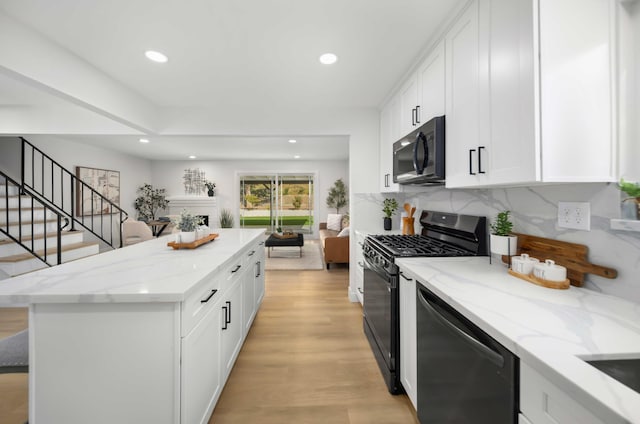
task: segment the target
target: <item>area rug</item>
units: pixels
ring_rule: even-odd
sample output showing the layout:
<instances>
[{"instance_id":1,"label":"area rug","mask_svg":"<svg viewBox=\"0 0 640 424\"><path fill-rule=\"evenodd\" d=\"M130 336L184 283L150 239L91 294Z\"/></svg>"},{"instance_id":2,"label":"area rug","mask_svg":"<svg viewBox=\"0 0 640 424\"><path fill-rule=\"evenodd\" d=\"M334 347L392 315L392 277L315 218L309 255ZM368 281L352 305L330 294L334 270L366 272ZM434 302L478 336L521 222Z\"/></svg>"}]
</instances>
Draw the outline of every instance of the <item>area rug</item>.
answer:
<instances>
[{"instance_id":1,"label":"area rug","mask_svg":"<svg viewBox=\"0 0 640 424\"><path fill-rule=\"evenodd\" d=\"M274 247L271 252L271 258L268 257L268 251L265 250L266 265L265 270L323 270L322 256L319 241L317 240L309 240L305 239L302 249L302 257L299 257L299 247Z\"/></svg>"}]
</instances>

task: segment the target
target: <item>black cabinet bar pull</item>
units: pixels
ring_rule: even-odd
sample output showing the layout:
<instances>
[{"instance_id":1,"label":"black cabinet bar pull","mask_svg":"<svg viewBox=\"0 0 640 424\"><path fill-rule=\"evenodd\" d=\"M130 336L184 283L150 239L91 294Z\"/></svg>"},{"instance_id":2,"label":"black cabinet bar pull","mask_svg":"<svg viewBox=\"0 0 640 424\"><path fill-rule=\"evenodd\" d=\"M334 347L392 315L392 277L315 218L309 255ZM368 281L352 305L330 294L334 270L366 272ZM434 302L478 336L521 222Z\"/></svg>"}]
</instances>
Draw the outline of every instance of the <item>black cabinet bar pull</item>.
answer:
<instances>
[{"instance_id":1,"label":"black cabinet bar pull","mask_svg":"<svg viewBox=\"0 0 640 424\"><path fill-rule=\"evenodd\" d=\"M224 327L223 325L222 330L227 330L228 326L227 328L228 320L227 322L228 316L227 318L228 312L226 305L221 308L224 310L225 319L224 317Z\"/></svg>"},{"instance_id":2,"label":"black cabinet bar pull","mask_svg":"<svg viewBox=\"0 0 640 424\"><path fill-rule=\"evenodd\" d=\"M264 245L264 241L263 241L258 244L260 245Z\"/></svg>"},{"instance_id":3,"label":"black cabinet bar pull","mask_svg":"<svg viewBox=\"0 0 640 424\"><path fill-rule=\"evenodd\" d=\"M201 299L201 303L206 303L215 295L218 290L216 289L212 289L210 294L204 299Z\"/></svg>"},{"instance_id":4,"label":"black cabinet bar pull","mask_svg":"<svg viewBox=\"0 0 640 424\"><path fill-rule=\"evenodd\" d=\"M253 251L249 252L248 256L250 257L254 255L255 254L255 250L251 250Z\"/></svg>"},{"instance_id":5,"label":"black cabinet bar pull","mask_svg":"<svg viewBox=\"0 0 640 424\"><path fill-rule=\"evenodd\" d=\"M259 277L261 274L261 261L257 261L256 264L256 273L255 277Z\"/></svg>"},{"instance_id":6,"label":"black cabinet bar pull","mask_svg":"<svg viewBox=\"0 0 640 424\"><path fill-rule=\"evenodd\" d=\"M485 149L485 146L479 146L478 149L478 173L483 174L486 172L482 170L482 161L481 163L482 150Z\"/></svg>"},{"instance_id":7,"label":"black cabinet bar pull","mask_svg":"<svg viewBox=\"0 0 640 424\"><path fill-rule=\"evenodd\" d=\"M364 290L360 287L358 287L357 290L362 294L364 294Z\"/></svg>"},{"instance_id":8,"label":"black cabinet bar pull","mask_svg":"<svg viewBox=\"0 0 640 424\"><path fill-rule=\"evenodd\" d=\"M473 149L470 149L469 152L469 174L472 175L477 175L473 172L472 168L473 158L473 153L477 150Z\"/></svg>"},{"instance_id":9,"label":"black cabinet bar pull","mask_svg":"<svg viewBox=\"0 0 640 424\"><path fill-rule=\"evenodd\" d=\"M241 265L237 265L235 269L230 272L232 273L236 273L241 267Z\"/></svg>"},{"instance_id":10,"label":"black cabinet bar pull","mask_svg":"<svg viewBox=\"0 0 640 424\"><path fill-rule=\"evenodd\" d=\"M412 109L412 126L415 126L416 124L416 109L414 109L416 108Z\"/></svg>"},{"instance_id":11,"label":"black cabinet bar pull","mask_svg":"<svg viewBox=\"0 0 640 424\"><path fill-rule=\"evenodd\" d=\"M419 124L420 122L420 118L419 120L420 114L419 116L420 107L418 104L416 107L416 123Z\"/></svg>"},{"instance_id":12,"label":"black cabinet bar pull","mask_svg":"<svg viewBox=\"0 0 640 424\"><path fill-rule=\"evenodd\" d=\"M408 281L412 281L412 279L407 277L401 272L400 275L402 277L406 280Z\"/></svg>"},{"instance_id":13,"label":"black cabinet bar pull","mask_svg":"<svg viewBox=\"0 0 640 424\"><path fill-rule=\"evenodd\" d=\"M228 305L228 321L225 323L230 324L231 322L231 313L232 315L231 308L231 302L229 301L224 302Z\"/></svg>"}]
</instances>

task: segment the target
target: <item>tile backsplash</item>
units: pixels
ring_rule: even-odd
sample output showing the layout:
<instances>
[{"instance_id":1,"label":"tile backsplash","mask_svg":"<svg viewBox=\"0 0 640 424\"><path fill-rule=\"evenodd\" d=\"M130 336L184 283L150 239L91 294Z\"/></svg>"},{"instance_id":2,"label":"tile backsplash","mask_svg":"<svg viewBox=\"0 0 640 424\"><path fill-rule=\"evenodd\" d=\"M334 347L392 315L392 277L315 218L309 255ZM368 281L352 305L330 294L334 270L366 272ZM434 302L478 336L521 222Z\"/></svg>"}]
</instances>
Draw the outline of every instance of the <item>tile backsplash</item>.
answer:
<instances>
[{"instance_id":1,"label":"tile backsplash","mask_svg":"<svg viewBox=\"0 0 640 424\"><path fill-rule=\"evenodd\" d=\"M356 229L376 233L383 233L382 220L382 200L387 197L395 197L400 205L407 202L417 207L418 212L425 209L485 216L492 221L500 210L511 210L514 224L514 231L549 238L587 245L589 249L588 262L615 268L618 272L617 279L608 279L589 274L586 275L585 288L624 298L640 303L640 233L610 230L610 219L620 218L620 193L615 184L575 184L540 186L535 187L452 190L441 186L421 188L419 192L390 194L371 193L354 195L351 207L352 221ZM557 226L557 208L560 201L579 202L589 202L591 210L591 231L565 229ZM400 229L400 209L394 219L393 229ZM420 227L416 222L416 233Z\"/></svg>"}]
</instances>

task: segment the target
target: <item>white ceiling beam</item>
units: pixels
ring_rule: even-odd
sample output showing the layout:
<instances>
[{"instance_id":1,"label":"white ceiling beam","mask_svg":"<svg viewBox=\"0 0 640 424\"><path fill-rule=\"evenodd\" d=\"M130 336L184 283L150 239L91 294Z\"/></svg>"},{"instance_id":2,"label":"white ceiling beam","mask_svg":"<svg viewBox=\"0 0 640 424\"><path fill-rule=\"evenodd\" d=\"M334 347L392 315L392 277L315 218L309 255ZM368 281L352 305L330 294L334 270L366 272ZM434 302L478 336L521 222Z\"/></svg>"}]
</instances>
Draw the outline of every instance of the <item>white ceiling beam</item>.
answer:
<instances>
[{"instance_id":1,"label":"white ceiling beam","mask_svg":"<svg viewBox=\"0 0 640 424\"><path fill-rule=\"evenodd\" d=\"M0 72L11 78L105 117L138 131L149 133L155 133L157 126L157 112L155 106L146 99L123 86L90 64L37 33L12 19L0 11Z\"/></svg>"}]
</instances>

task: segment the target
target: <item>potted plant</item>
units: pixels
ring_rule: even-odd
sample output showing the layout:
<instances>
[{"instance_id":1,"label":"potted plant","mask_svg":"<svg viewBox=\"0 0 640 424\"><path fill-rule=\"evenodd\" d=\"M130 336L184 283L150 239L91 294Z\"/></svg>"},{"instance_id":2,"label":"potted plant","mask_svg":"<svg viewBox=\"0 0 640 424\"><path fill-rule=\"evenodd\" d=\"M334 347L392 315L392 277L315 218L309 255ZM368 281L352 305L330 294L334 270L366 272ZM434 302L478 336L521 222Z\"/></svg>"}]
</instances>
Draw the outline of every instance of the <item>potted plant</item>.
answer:
<instances>
[{"instance_id":1,"label":"potted plant","mask_svg":"<svg viewBox=\"0 0 640 424\"><path fill-rule=\"evenodd\" d=\"M491 232L490 239L491 252L496 254L512 256L516 254L517 250L517 236L512 235L513 224L510 219L510 211L499 212L494 222L490 224L490 228Z\"/></svg>"},{"instance_id":2,"label":"potted plant","mask_svg":"<svg viewBox=\"0 0 640 424\"><path fill-rule=\"evenodd\" d=\"M166 209L170 201L166 200L165 189L155 189L149 184L145 183L137 189L138 196L134 202L134 207L137 212L138 220L146 222L155 220L156 212L161 209Z\"/></svg>"},{"instance_id":3,"label":"potted plant","mask_svg":"<svg viewBox=\"0 0 640 424\"><path fill-rule=\"evenodd\" d=\"M205 180L204 184L207 190L207 193L209 197L213 197L215 194L214 190L216 186L214 182L207 180Z\"/></svg>"},{"instance_id":4,"label":"potted plant","mask_svg":"<svg viewBox=\"0 0 640 424\"><path fill-rule=\"evenodd\" d=\"M220 220L220 227L223 228L233 228L234 224L234 218L232 212L228 209L222 209L220 213L219 222Z\"/></svg>"},{"instance_id":5,"label":"potted plant","mask_svg":"<svg viewBox=\"0 0 640 424\"><path fill-rule=\"evenodd\" d=\"M202 217L190 213L186 210L183 210L180 215L179 219L173 222L180 231L179 235L179 243L190 243L196 241L196 230L198 226L202 224Z\"/></svg>"},{"instance_id":6,"label":"potted plant","mask_svg":"<svg viewBox=\"0 0 640 424\"><path fill-rule=\"evenodd\" d=\"M622 219L638 220L640 205L640 184L628 182L621 178L618 188L629 197L627 197L622 200Z\"/></svg>"},{"instance_id":7,"label":"potted plant","mask_svg":"<svg viewBox=\"0 0 640 424\"><path fill-rule=\"evenodd\" d=\"M328 207L336 209L336 213L339 214L339 210L347 204L347 189L342 179L337 179L332 187L329 191L328 197L326 199L326 203Z\"/></svg>"},{"instance_id":8,"label":"potted plant","mask_svg":"<svg viewBox=\"0 0 640 424\"><path fill-rule=\"evenodd\" d=\"M384 212L385 216L383 220L385 230L391 230L392 224L391 218L396 212L398 208L398 204L396 199L390 198L386 198L383 202L383 207L382 211Z\"/></svg>"}]
</instances>

